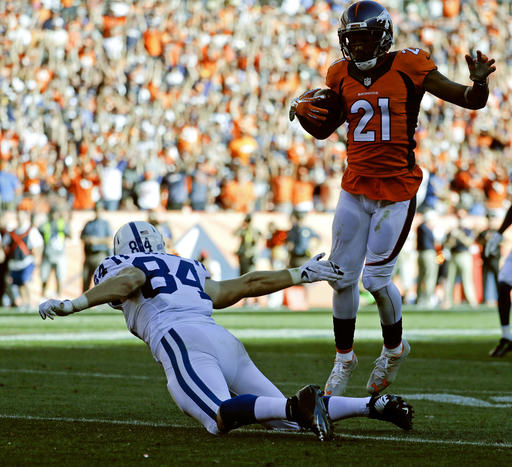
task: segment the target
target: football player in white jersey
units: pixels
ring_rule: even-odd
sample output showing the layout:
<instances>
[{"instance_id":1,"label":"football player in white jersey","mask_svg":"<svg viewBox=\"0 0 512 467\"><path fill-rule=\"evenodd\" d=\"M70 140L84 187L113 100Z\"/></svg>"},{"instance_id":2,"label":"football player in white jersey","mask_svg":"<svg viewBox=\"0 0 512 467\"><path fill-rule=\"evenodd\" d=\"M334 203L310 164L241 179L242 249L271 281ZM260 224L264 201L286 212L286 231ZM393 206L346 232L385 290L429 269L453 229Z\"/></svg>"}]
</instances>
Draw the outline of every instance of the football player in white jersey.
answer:
<instances>
[{"instance_id":1,"label":"football player in white jersey","mask_svg":"<svg viewBox=\"0 0 512 467\"><path fill-rule=\"evenodd\" d=\"M316 256L299 268L270 271L253 271L235 279L220 281L210 279L209 273L200 262L165 253L164 242L159 232L148 222L130 222L121 227L114 237L114 256L107 257L96 270L94 277L95 286L74 300L47 300L40 305L39 312L43 319L65 316L106 302L122 310L129 330L149 346L156 361L162 365L167 377L169 392L182 411L200 422L212 434L225 433L240 426L259 422L270 428L297 430L301 428L311 430L322 440L332 437L332 421L350 417L363 416L388 421L406 430L412 429L413 408L399 397L388 395L359 398L339 397L325 397L317 385L306 386L291 397L286 398L276 386L263 375L250 358L241 342L212 318L212 308L222 308L232 305L245 297L267 294L297 284L323 280L336 281L344 274L334 262L321 260L322 254Z\"/></svg>"}]
</instances>

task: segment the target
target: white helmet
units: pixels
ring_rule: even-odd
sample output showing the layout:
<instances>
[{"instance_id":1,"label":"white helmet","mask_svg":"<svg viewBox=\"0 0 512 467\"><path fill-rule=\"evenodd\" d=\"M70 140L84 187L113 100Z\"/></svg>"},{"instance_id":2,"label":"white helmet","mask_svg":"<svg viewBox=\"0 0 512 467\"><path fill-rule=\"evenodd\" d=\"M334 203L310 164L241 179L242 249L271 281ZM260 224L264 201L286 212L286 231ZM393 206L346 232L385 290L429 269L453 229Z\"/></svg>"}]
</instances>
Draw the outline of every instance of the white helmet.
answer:
<instances>
[{"instance_id":1,"label":"white helmet","mask_svg":"<svg viewBox=\"0 0 512 467\"><path fill-rule=\"evenodd\" d=\"M147 253L154 253L156 252L165 253L165 247L163 238L159 231L150 223L143 221L134 221L123 225L116 233L114 237L114 254L127 254L140 252Z\"/></svg>"}]
</instances>

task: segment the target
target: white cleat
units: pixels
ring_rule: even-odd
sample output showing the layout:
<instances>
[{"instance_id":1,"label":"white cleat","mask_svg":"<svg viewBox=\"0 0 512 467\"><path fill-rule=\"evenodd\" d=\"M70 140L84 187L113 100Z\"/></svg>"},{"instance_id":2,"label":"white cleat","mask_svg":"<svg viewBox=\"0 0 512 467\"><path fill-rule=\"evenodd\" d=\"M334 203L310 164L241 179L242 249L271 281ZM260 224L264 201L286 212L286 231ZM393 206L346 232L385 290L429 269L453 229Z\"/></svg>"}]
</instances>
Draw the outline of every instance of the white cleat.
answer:
<instances>
[{"instance_id":1,"label":"white cleat","mask_svg":"<svg viewBox=\"0 0 512 467\"><path fill-rule=\"evenodd\" d=\"M384 348L379 358L375 362L375 367L370 376L366 386L367 390L370 394L375 394L379 393L388 387L395 379L401 364L410 352L410 344L404 339L402 339L402 352L397 355L393 355Z\"/></svg>"},{"instance_id":2,"label":"white cleat","mask_svg":"<svg viewBox=\"0 0 512 467\"><path fill-rule=\"evenodd\" d=\"M332 371L326 383L324 392L326 396L340 396L344 394L349 380L353 370L357 367L358 361L356 354L354 352L353 355L352 360L346 361L342 361L340 353L337 353Z\"/></svg>"}]
</instances>

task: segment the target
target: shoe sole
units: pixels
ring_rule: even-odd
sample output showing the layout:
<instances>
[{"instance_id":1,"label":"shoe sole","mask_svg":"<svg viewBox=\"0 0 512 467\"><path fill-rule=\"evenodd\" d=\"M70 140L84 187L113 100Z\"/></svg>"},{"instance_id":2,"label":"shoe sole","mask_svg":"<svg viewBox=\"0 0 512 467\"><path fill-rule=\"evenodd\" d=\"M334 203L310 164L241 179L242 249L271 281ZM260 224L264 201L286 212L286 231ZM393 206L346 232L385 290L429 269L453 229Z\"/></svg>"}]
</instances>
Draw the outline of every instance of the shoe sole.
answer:
<instances>
[{"instance_id":1,"label":"shoe sole","mask_svg":"<svg viewBox=\"0 0 512 467\"><path fill-rule=\"evenodd\" d=\"M323 400L323 392L318 388L315 392L315 401L314 418L312 426L312 430L317 436L320 441L326 441L331 439L333 435L333 429L332 422L329 416Z\"/></svg>"}]
</instances>

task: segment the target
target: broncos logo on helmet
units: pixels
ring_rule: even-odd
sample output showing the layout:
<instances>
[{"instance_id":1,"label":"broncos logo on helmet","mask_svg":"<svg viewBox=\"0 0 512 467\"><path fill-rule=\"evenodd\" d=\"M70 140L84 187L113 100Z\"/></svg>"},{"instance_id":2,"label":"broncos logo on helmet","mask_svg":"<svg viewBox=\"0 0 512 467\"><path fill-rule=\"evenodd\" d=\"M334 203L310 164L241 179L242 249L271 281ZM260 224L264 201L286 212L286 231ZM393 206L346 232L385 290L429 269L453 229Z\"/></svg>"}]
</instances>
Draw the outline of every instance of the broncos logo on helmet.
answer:
<instances>
[{"instance_id":1,"label":"broncos logo on helmet","mask_svg":"<svg viewBox=\"0 0 512 467\"><path fill-rule=\"evenodd\" d=\"M391 18L388 11L381 5L373 1L361 1L353 4L345 10L341 17L341 24L338 30L338 36L342 52L345 58L350 58L361 71L368 70L375 66L378 58L386 53L390 48L393 42L393 26Z\"/></svg>"}]
</instances>

